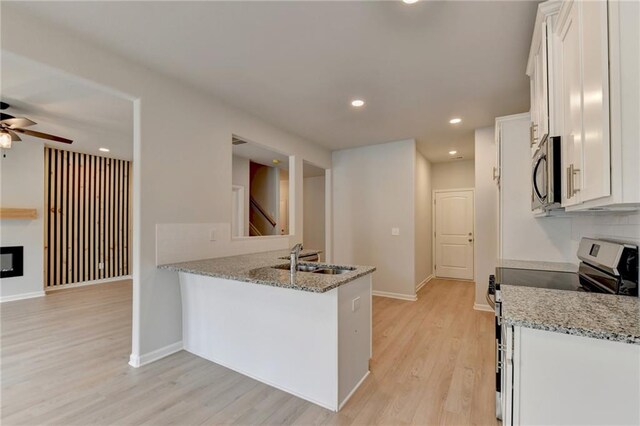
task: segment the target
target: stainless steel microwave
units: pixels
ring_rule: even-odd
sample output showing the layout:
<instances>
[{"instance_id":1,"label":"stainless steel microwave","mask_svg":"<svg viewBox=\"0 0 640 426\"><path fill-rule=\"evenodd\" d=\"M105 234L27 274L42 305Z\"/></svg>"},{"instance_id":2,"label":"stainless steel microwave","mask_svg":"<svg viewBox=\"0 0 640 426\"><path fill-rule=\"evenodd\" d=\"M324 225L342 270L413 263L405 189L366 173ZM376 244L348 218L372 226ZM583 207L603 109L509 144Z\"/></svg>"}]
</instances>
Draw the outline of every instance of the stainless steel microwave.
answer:
<instances>
[{"instance_id":1,"label":"stainless steel microwave","mask_svg":"<svg viewBox=\"0 0 640 426\"><path fill-rule=\"evenodd\" d=\"M532 164L532 186L531 190L532 196L532 210L546 210L559 207L561 202L561 138L558 136L547 137L540 142L538 150L534 153Z\"/></svg>"}]
</instances>

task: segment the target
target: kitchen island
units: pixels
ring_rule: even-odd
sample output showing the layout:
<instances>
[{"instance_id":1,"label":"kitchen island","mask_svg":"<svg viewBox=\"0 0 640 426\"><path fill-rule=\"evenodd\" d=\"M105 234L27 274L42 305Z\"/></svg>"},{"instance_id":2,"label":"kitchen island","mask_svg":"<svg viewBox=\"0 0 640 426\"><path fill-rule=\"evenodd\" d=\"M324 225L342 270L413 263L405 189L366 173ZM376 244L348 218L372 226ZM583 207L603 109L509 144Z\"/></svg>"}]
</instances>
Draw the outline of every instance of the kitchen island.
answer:
<instances>
[{"instance_id":1,"label":"kitchen island","mask_svg":"<svg viewBox=\"0 0 640 426\"><path fill-rule=\"evenodd\" d=\"M376 268L367 266L339 266L342 273L297 272L292 276L288 269L288 251L273 251L260 253L163 265L158 267L179 273L182 302L183 332L183 346L185 350L331 410L338 411L369 374L369 361L372 355L371 322L372 275ZM336 267L332 265L306 262L302 265Z\"/></svg>"}]
</instances>

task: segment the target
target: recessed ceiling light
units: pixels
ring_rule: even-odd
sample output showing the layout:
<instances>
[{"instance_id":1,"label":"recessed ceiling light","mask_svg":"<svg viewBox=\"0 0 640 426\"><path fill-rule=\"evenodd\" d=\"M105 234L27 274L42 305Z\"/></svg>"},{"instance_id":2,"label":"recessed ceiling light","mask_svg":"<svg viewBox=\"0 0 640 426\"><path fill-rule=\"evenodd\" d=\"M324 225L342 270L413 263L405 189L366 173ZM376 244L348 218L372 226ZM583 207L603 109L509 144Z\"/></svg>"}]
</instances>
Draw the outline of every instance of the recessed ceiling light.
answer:
<instances>
[{"instance_id":1,"label":"recessed ceiling light","mask_svg":"<svg viewBox=\"0 0 640 426\"><path fill-rule=\"evenodd\" d=\"M401 0L406 4L413 4L419 1L417 0Z\"/></svg>"},{"instance_id":2,"label":"recessed ceiling light","mask_svg":"<svg viewBox=\"0 0 640 426\"><path fill-rule=\"evenodd\" d=\"M450 120L449 123L454 124L458 124L462 122L461 118L454 118Z\"/></svg>"},{"instance_id":3,"label":"recessed ceiling light","mask_svg":"<svg viewBox=\"0 0 640 426\"><path fill-rule=\"evenodd\" d=\"M104 152L109 152L111 151L107 148L101 147L100 146L99 151Z\"/></svg>"},{"instance_id":4,"label":"recessed ceiling light","mask_svg":"<svg viewBox=\"0 0 640 426\"><path fill-rule=\"evenodd\" d=\"M359 99L356 99L351 101L351 105L354 107L360 107L364 106L365 102L363 100Z\"/></svg>"},{"instance_id":5,"label":"recessed ceiling light","mask_svg":"<svg viewBox=\"0 0 640 426\"><path fill-rule=\"evenodd\" d=\"M457 154L457 151L456 150L453 150L449 151L450 156L451 155L453 155Z\"/></svg>"}]
</instances>

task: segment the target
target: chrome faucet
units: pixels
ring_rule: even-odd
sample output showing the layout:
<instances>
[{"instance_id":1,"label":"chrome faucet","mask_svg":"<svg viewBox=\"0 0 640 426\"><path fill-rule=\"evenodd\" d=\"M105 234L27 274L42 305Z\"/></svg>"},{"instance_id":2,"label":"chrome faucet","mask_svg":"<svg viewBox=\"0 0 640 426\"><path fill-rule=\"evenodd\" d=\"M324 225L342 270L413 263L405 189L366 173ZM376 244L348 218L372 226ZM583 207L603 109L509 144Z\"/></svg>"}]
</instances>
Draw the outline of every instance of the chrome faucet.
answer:
<instances>
[{"instance_id":1,"label":"chrome faucet","mask_svg":"<svg viewBox=\"0 0 640 426\"><path fill-rule=\"evenodd\" d=\"M303 246L300 242L291 249L290 254L290 272L293 276L295 274L297 270L298 262L299 255L301 250L303 250Z\"/></svg>"}]
</instances>

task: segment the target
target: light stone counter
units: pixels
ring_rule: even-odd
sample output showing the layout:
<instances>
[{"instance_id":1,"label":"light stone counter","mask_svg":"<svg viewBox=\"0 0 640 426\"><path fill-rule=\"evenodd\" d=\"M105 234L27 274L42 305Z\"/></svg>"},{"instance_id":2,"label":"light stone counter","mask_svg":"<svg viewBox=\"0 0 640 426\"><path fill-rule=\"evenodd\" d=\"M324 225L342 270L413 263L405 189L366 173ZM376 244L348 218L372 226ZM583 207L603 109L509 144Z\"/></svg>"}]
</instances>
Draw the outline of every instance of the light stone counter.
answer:
<instances>
[{"instance_id":1,"label":"light stone counter","mask_svg":"<svg viewBox=\"0 0 640 426\"><path fill-rule=\"evenodd\" d=\"M171 264L161 265L157 268L231 280L300 290L318 293L323 293L374 272L377 268L370 266L340 265L331 265L326 263L308 262L301 261L300 264L318 264L330 266L341 266L354 269L353 271L338 275L328 275L309 272L297 272L293 281L288 270L274 269L273 266L286 265L290 263L282 258L288 258L289 250L272 251L220 258L208 259ZM304 250L301 255L314 253L314 251Z\"/></svg>"},{"instance_id":2,"label":"light stone counter","mask_svg":"<svg viewBox=\"0 0 640 426\"><path fill-rule=\"evenodd\" d=\"M637 297L612 295L517 286L501 284L502 314L504 323L514 326L519 326L568 334L640 345L640 301Z\"/></svg>"}]
</instances>

